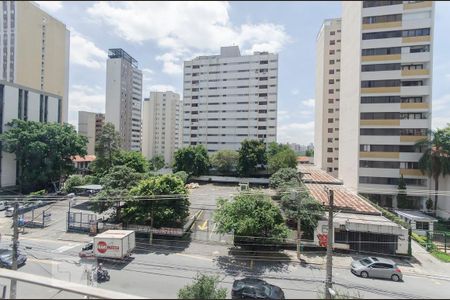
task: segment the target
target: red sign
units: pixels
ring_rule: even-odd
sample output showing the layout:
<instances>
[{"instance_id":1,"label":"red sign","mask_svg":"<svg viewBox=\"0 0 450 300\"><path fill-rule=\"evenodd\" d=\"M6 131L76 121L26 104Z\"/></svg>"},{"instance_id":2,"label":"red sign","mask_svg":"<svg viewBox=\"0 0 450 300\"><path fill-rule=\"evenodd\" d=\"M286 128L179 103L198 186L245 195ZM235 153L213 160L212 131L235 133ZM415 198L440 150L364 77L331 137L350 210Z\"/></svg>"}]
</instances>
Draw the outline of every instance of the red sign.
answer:
<instances>
[{"instance_id":1,"label":"red sign","mask_svg":"<svg viewBox=\"0 0 450 300\"><path fill-rule=\"evenodd\" d=\"M327 241L328 239L327 234L317 234L317 236L319 240L319 246L324 247L328 246L327 245Z\"/></svg>"},{"instance_id":2,"label":"red sign","mask_svg":"<svg viewBox=\"0 0 450 300\"><path fill-rule=\"evenodd\" d=\"M103 254L104 253L107 251L107 243L103 241L99 241L101 242L98 242L97 247L98 251Z\"/></svg>"}]
</instances>

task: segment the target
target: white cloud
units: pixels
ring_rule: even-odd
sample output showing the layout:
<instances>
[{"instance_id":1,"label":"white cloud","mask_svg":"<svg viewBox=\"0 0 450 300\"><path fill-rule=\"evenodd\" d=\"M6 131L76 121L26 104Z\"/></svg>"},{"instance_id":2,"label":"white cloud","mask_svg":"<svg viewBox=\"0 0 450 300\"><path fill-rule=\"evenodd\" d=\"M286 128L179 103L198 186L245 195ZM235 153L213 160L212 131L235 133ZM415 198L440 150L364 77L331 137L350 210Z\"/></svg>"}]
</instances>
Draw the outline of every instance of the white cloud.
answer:
<instances>
[{"instance_id":1,"label":"white cloud","mask_svg":"<svg viewBox=\"0 0 450 300\"><path fill-rule=\"evenodd\" d=\"M87 10L89 15L99 21L109 25L122 38L128 41L141 44L146 41L154 41L165 51L155 58L163 63L163 72L170 74L181 74L183 60L192 58L194 53L217 53L220 47L234 44L240 46L243 53L262 51L278 52L290 39L283 26L271 23L245 24L238 26L231 24L229 17L230 4L225 2L135 2L97 2Z\"/></svg>"},{"instance_id":2,"label":"white cloud","mask_svg":"<svg viewBox=\"0 0 450 300\"><path fill-rule=\"evenodd\" d=\"M97 69L104 68L106 61L107 57L107 53L99 48L90 40L71 28L70 57L71 62L75 64L81 65L85 67L93 69Z\"/></svg>"},{"instance_id":3,"label":"white cloud","mask_svg":"<svg viewBox=\"0 0 450 300\"><path fill-rule=\"evenodd\" d=\"M78 111L105 112L105 94L104 90L100 86L96 86L92 87L84 85L77 85L75 84L70 86L69 91L69 122L77 127L78 123Z\"/></svg>"},{"instance_id":4,"label":"white cloud","mask_svg":"<svg viewBox=\"0 0 450 300\"><path fill-rule=\"evenodd\" d=\"M292 143L296 143L304 145L311 143L314 139L314 121L303 123L298 123L282 124L278 127L277 132L278 130L278 136L277 140L281 143L285 143L289 142Z\"/></svg>"},{"instance_id":5,"label":"white cloud","mask_svg":"<svg viewBox=\"0 0 450 300\"><path fill-rule=\"evenodd\" d=\"M154 73L154 71L148 68L144 68L142 69L143 77L143 81L147 81L148 82L152 81L153 77L152 76Z\"/></svg>"},{"instance_id":6,"label":"white cloud","mask_svg":"<svg viewBox=\"0 0 450 300\"><path fill-rule=\"evenodd\" d=\"M314 108L315 106L315 99L309 98L311 99L303 100L302 103L303 105L310 108Z\"/></svg>"},{"instance_id":7,"label":"white cloud","mask_svg":"<svg viewBox=\"0 0 450 300\"><path fill-rule=\"evenodd\" d=\"M293 89L292 91L291 89L291 94L295 96L297 96L299 94L299 90L297 89Z\"/></svg>"},{"instance_id":8,"label":"white cloud","mask_svg":"<svg viewBox=\"0 0 450 300\"><path fill-rule=\"evenodd\" d=\"M39 3L40 8L50 13L53 13L59 10L63 7L62 1L35 1L38 5Z\"/></svg>"},{"instance_id":9,"label":"white cloud","mask_svg":"<svg viewBox=\"0 0 450 300\"><path fill-rule=\"evenodd\" d=\"M165 92L168 91L172 91L176 92L176 88L171 85L160 84L156 84L151 86L148 88L149 93L151 91ZM147 92L146 95L148 94Z\"/></svg>"}]
</instances>

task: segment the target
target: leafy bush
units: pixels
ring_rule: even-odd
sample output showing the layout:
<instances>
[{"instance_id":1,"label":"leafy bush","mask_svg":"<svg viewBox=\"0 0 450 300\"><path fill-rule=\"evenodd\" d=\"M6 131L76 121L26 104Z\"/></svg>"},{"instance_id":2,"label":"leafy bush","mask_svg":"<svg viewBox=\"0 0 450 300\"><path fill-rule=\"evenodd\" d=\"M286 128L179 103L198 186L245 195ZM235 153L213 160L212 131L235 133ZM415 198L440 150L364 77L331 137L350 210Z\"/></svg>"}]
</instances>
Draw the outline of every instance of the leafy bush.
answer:
<instances>
[{"instance_id":1,"label":"leafy bush","mask_svg":"<svg viewBox=\"0 0 450 300\"><path fill-rule=\"evenodd\" d=\"M227 290L224 288L218 288L219 279L218 275L214 276L203 275L197 274L195 281L192 285L187 285L178 291L178 299L226 299L227 295Z\"/></svg>"},{"instance_id":2,"label":"leafy bush","mask_svg":"<svg viewBox=\"0 0 450 300\"><path fill-rule=\"evenodd\" d=\"M31 192L30 195L36 196L40 196L48 194L46 193L48 192L44 189L39 190L34 192Z\"/></svg>"},{"instance_id":3,"label":"leafy bush","mask_svg":"<svg viewBox=\"0 0 450 300\"><path fill-rule=\"evenodd\" d=\"M297 185L298 183L297 178L298 178L297 171L295 168L283 168L281 169L280 169L271 176L269 186L272 188L277 188L288 183L288 185L294 184L295 180Z\"/></svg>"},{"instance_id":4,"label":"leafy bush","mask_svg":"<svg viewBox=\"0 0 450 300\"><path fill-rule=\"evenodd\" d=\"M63 191L64 191L68 193L72 193L76 191L73 187L94 183L90 181L94 179L94 177L92 176L72 175L67 178L68 179L64 182Z\"/></svg>"},{"instance_id":5,"label":"leafy bush","mask_svg":"<svg viewBox=\"0 0 450 300\"><path fill-rule=\"evenodd\" d=\"M173 174L178 177L186 184L189 177L189 175L184 171L180 171Z\"/></svg>"},{"instance_id":6,"label":"leafy bush","mask_svg":"<svg viewBox=\"0 0 450 300\"><path fill-rule=\"evenodd\" d=\"M285 168L295 168L297 165L297 156L293 150L291 149L287 149L279 152L273 156L268 159L268 168L270 173L274 173L280 169Z\"/></svg>"},{"instance_id":7,"label":"leafy bush","mask_svg":"<svg viewBox=\"0 0 450 300\"><path fill-rule=\"evenodd\" d=\"M211 165L215 168L220 172L224 174L229 174L234 171L236 170L238 163L239 158L239 154L237 151L229 150L221 150L212 154L210 160L211 158Z\"/></svg>"},{"instance_id":8,"label":"leafy bush","mask_svg":"<svg viewBox=\"0 0 450 300\"><path fill-rule=\"evenodd\" d=\"M210 163L208 154L206 148L202 145L197 145L195 146L190 146L183 148L179 149L175 152L175 156L174 171L176 172L180 171L184 171L190 175L199 176L207 173Z\"/></svg>"}]
</instances>

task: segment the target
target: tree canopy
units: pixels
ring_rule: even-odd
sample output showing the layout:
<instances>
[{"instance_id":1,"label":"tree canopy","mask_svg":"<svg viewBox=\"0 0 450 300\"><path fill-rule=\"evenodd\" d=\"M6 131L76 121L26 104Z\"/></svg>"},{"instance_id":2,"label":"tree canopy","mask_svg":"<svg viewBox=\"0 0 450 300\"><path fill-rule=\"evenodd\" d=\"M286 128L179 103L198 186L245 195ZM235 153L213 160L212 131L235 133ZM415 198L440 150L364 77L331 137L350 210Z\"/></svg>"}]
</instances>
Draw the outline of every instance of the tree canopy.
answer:
<instances>
[{"instance_id":1,"label":"tree canopy","mask_svg":"<svg viewBox=\"0 0 450 300\"><path fill-rule=\"evenodd\" d=\"M161 169L165 166L165 160L163 156L161 155L157 155L155 156L149 160L149 169L152 171L157 171Z\"/></svg>"},{"instance_id":2,"label":"tree canopy","mask_svg":"<svg viewBox=\"0 0 450 300\"><path fill-rule=\"evenodd\" d=\"M172 174L151 177L140 181L138 185L131 189L130 195L136 197L143 198L152 200L140 200L136 198L126 202L126 206L125 211L127 220L131 222L136 222L136 224L149 224L153 214L153 226L157 228L162 227L179 227L183 225L185 220L189 215L189 201L187 195L187 191L182 180L178 177ZM157 197L164 194L167 197ZM167 195L174 195L168 198Z\"/></svg>"},{"instance_id":3,"label":"tree canopy","mask_svg":"<svg viewBox=\"0 0 450 300\"><path fill-rule=\"evenodd\" d=\"M18 165L18 182L21 192L29 192L41 189L49 188L53 183L61 181L62 177L70 174L74 172L74 167L72 161L72 157L76 155L83 156L87 154L86 150L87 138L79 135L71 124L47 123L19 120L15 119L7 124L6 131L0 135L3 151L15 154Z\"/></svg>"},{"instance_id":4,"label":"tree canopy","mask_svg":"<svg viewBox=\"0 0 450 300\"><path fill-rule=\"evenodd\" d=\"M297 170L294 168L282 168L278 170L270 177L269 182L269 186L272 188L278 188L284 184L291 181L298 183L298 177Z\"/></svg>"},{"instance_id":5,"label":"tree canopy","mask_svg":"<svg viewBox=\"0 0 450 300\"><path fill-rule=\"evenodd\" d=\"M289 148L281 151L270 157L269 156L268 162L268 166L269 172L273 174L274 173L280 169L285 168L296 168L297 164L297 156L293 150Z\"/></svg>"},{"instance_id":6,"label":"tree canopy","mask_svg":"<svg viewBox=\"0 0 450 300\"><path fill-rule=\"evenodd\" d=\"M210 276L202 274L197 274L194 283L190 285L187 285L179 290L178 295L178 299L227 299L227 289L218 287L219 282L219 278L217 275L213 276Z\"/></svg>"},{"instance_id":7,"label":"tree canopy","mask_svg":"<svg viewBox=\"0 0 450 300\"><path fill-rule=\"evenodd\" d=\"M113 165L114 161L113 160L115 155L120 151L121 143L121 138L119 132L116 131L114 125L108 122L103 127L99 138L96 142L95 151L96 149L96 160L92 164L92 169L95 173L99 174L107 172Z\"/></svg>"},{"instance_id":8,"label":"tree canopy","mask_svg":"<svg viewBox=\"0 0 450 300\"><path fill-rule=\"evenodd\" d=\"M236 170L238 163L239 158L239 154L237 151L231 150L221 150L212 154L210 159L211 161L211 165L219 171L220 173L225 174L229 174Z\"/></svg>"},{"instance_id":9,"label":"tree canopy","mask_svg":"<svg viewBox=\"0 0 450 300\"><path fill-rule=\"evenodd\" d=\"M184 171L191 175L198 176L202 175L207 173L210 165L209 158L206 148L202 145L197 145L195 146L190 146L179 149L175 152L175 156L174 171L176 172L180 171Z\"/></svg>"},{"instance_id":10,"label":"tree canopy","mask_svg":"<svg viewBox=\"0 0 450 300\"><path fill-rule=\"evenodd\" d=\"M235 197L233 202L222 198L218 200L218 208L214 215L214 220L217 225L216 231L223 234L228 233L234 233L236 239L247 237L258 238L265 238L270 241L281 240L287 237L288 231L279 208L269 197L260 192L243 192ZM261 243L265 239L259 239Z\"/></svg>"},{"instance_id":11,"label":"tree canopy","mask_svg":"<svg viewBox=\"0 0 450 300\"><path fill-rule=\"evenodd\" d=\"M402 174L399 180L398 186L397 203L397 207L400 208L407 209L412 208L412 204L411 201L408 201L406 190L406 184Z\"/></svg>"},{"instance_id":12,"label":"tree canopy","mask_svg":"<svg viewBox=\"0 0 450 300\"><path fill-rule=\"evenodd\" d=\"M274 142L272 142L267 145L267 149L266 154L267 152L267 157L269 158L274 156L280 152L291 149L287 144L281 144Z\"/></svg>"},{"instance_id":13,"label":"tree canopy","mask_svg":"<svg viewBox=\"0 0 450 300\"><path fill-rule=\"evenodd\" d=\"M266 150L266 146L263 140L245 140L241 142L241 147L239 151L238 168L239 174L242 176L248 176L254 174L256 170L258 165L264 165L267 163Z\"/></svg>"},{"instance_id":14,"label":"tree canopy","mask_svg":"<svg viewBox=\"0 0 450 300\"><path fill-rule=\"evenodd\" d=\"M143 156L141 152L121 150L116 152L113 156L113 163L111 167L118 166L126 166L132 169L136 172L140 173L144 173L148 172L149 168L149 164L145 157Z\"/></svg>"}]
</instances>

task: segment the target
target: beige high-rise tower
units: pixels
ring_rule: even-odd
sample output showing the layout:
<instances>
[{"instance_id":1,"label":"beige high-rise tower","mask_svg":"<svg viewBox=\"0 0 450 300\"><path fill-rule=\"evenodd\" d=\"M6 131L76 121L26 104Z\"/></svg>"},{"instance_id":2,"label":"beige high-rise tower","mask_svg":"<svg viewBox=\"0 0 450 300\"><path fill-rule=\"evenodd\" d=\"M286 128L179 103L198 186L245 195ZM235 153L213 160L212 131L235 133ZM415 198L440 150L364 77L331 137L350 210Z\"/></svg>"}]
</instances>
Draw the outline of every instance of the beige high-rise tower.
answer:
<instances>
[{"instance_id":1,"label":"beige high-rise tower","mask_svg":"<svg viewBox=\"0 0 450 300\"><path fill-rule=\"evenodd\" d=\"M3 12L0 18L0 22L2 37L0 41L0 79L61 97L61 122L67 122L68 112L69 55L70 33L67 29L66 25L40 9L38 5L29 1L2 1Z\"/></svg>"},{"instance_id":2,"label":"beige high-rise tower","mask_svg":"<svg viewBox=\"0 0 450 300\"><path fill-rule=\"evenodd\" d=\"M385 206L397 206L396 199L400 177L403 175L409 195L409 203L412 207L423 208L425 197L413 196L411 191L429 189L428 179L418 170L418 161L423 153L414 145L417 141L427 138L427 133L431 126L433 36L434 18L434 3L430 1L364 1L356 2L344 1L342 17L341 76L339 138L339 170L338 177L348 186Z\"/></svg>"},{"instance_id":3,"label":"beige high-rise tower","mask_svg":"<svg viewBox=\"0 0 450 300\"><path fill-rule=\"evenodd\" d=\"M101 113L90 112L84 111L78 111L78 133L88 138L87 151L87 155L95 155L95 146L96 142L99 138L103 127L105 123L105 115Z\"/></svg>"},{"instance_id":4,"label":"beige high-rise tower","mask_svg":"<svg viewBox=\"0 0 450 300\"><path fill-rule=\"evenodd\" d=\"M157 155L163 155L166 164L173 164L174 152L179 149L181 145L182 125L182 106L179 94L169 91L164 92L150 92L150 98L144 99L143 110L142 149L143 154L146 158L150 159Z\"/></svg>"},{"instance_id":5,"label":"beige high-rise tower","mask_svg":"<svg viewBox=\"0 0 450 300\"><path fill-rule=\"evenodd\" d=\"M341 34L341 19L329 19L324 21L316 40L316 81L315 104L315 142L314 161L317 166L336 177L338 176L339 143L339 125L340 81Z\"/></svg>"}]
</instances>

